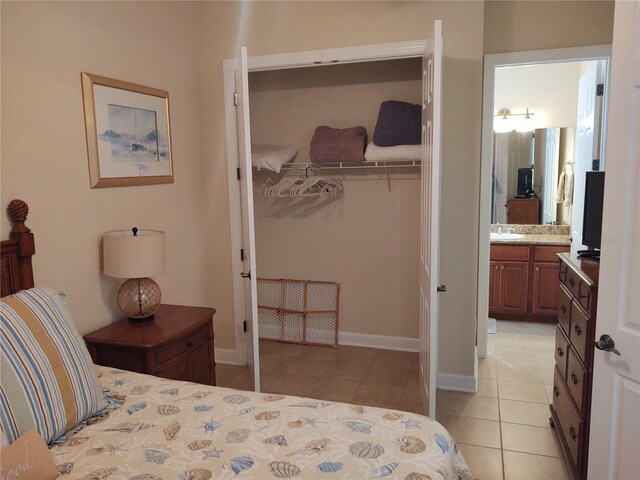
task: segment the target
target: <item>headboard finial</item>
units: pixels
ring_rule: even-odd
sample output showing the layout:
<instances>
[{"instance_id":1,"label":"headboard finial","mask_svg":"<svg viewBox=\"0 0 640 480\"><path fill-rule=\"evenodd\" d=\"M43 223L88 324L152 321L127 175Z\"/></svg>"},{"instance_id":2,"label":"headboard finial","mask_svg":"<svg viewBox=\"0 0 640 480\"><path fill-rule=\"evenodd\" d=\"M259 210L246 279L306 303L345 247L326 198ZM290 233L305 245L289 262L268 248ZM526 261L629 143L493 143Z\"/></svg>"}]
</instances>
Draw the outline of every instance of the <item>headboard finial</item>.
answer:
<instances>
[{"instance_id":1,"label":"headboard finial","mask_svg":"<svg viewBox=\"0 0 640 480\"><path fill-rule=\"evenodd\" d=\"M29 212L29 208L26 202L22 200L18 199L13 199L10 203L7 208L8 213L10 218L14 224L11 232L12 234L23 233L29 233L30 229L24 223L26 220Z\"/></svg>"}]
</instances>

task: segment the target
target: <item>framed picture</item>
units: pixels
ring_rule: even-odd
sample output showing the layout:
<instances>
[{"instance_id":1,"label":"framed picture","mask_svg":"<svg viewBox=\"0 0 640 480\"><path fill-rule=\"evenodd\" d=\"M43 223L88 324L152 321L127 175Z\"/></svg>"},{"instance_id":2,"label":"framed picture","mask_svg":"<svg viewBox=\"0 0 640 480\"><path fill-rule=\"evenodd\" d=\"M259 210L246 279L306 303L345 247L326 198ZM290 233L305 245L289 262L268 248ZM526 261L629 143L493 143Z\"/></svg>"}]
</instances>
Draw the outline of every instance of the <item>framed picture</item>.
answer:
<instances>
[{"instance_id":1,"label":"framed picture","mask_svg":"<svg viewBox=\"0 0 640 480\"><path fill-rule=\"evenodd\" d=\"M82 81L87 145L91 188L96 188L173 183L173 172L169 112L169 97L166 91L125 82L83 72Z\"/></svg>"}]
</instances>

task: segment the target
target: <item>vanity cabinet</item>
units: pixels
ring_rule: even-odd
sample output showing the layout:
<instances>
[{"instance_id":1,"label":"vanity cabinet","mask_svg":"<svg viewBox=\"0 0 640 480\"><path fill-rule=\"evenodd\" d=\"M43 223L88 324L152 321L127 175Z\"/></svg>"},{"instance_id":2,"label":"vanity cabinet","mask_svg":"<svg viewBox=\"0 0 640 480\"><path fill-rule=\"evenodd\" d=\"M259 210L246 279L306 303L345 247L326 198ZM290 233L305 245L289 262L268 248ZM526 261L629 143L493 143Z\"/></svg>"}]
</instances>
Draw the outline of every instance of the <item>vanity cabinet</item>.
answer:
<instances>
[{"instance_id":1,"label":"vanity cabinet","mask_svg":"<svg viewBox=\"0 0 640 480\"><path fill-rule=\"evenodd\" d=\"M557 253L569 251L569 246L552 246L529 244L492 244L490 256L489 303L489 316L500 319L551 322L556 322L559 303L558 280L560 272Z\"/></svg>"}]
</instances>

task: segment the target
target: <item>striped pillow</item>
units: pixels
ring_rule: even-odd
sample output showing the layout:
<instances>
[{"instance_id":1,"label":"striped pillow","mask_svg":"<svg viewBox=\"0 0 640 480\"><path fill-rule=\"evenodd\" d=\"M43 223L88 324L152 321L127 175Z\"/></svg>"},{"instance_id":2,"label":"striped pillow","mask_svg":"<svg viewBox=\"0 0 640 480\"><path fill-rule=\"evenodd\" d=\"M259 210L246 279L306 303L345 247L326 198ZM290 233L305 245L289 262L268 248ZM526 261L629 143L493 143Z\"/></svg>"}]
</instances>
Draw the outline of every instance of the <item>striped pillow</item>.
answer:
<instances>
[{"instance_id":1,"label":"striped pillow","mask_svg":"<svg viewBox=\"0 0 640 480\"><path fill-rule=\"evenodd\" d=\"M1 426L10 443L34 426L48 444L104 408L106 404L92 361L67 307L64 293L49 289L34 288L3 298L0 304L1 342L0 357L0 402Z\"/></svg>"}]
</instances>

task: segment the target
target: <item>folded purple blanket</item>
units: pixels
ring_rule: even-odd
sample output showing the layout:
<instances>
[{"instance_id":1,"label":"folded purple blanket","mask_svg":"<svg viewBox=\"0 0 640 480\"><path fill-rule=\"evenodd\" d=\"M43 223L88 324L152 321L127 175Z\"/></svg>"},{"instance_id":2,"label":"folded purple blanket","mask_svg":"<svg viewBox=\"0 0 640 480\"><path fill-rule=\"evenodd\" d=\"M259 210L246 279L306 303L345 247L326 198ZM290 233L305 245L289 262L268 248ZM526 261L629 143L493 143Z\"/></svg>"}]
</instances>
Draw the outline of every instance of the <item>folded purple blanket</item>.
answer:
<instances>
[{"instance_id":1,"label":"folded purple blanket","mask_svg":"<svg viewBox=\"0 0 640 480\"><path fill-rule=\"evenodd\" d=\"M414 145L421 143L421 106L417 104L412 104L405 102L392 100L382 102L373 136L373 141L376 146Z\"/></svg>"},{"instance_id":2,"label":"folded purple blanket","mask_svg":"<svg viewBox=\"0 0 640 480\"><path fill-rule=\"evenodd\" d=\"M367 137L367 133L365 128L361 126L343 129L336 129L326 126L318 126L311 141L309 156L310 155L311 162L316 163L360 162L364 162L364 153Z\"/></svg>"}]
</instances>

